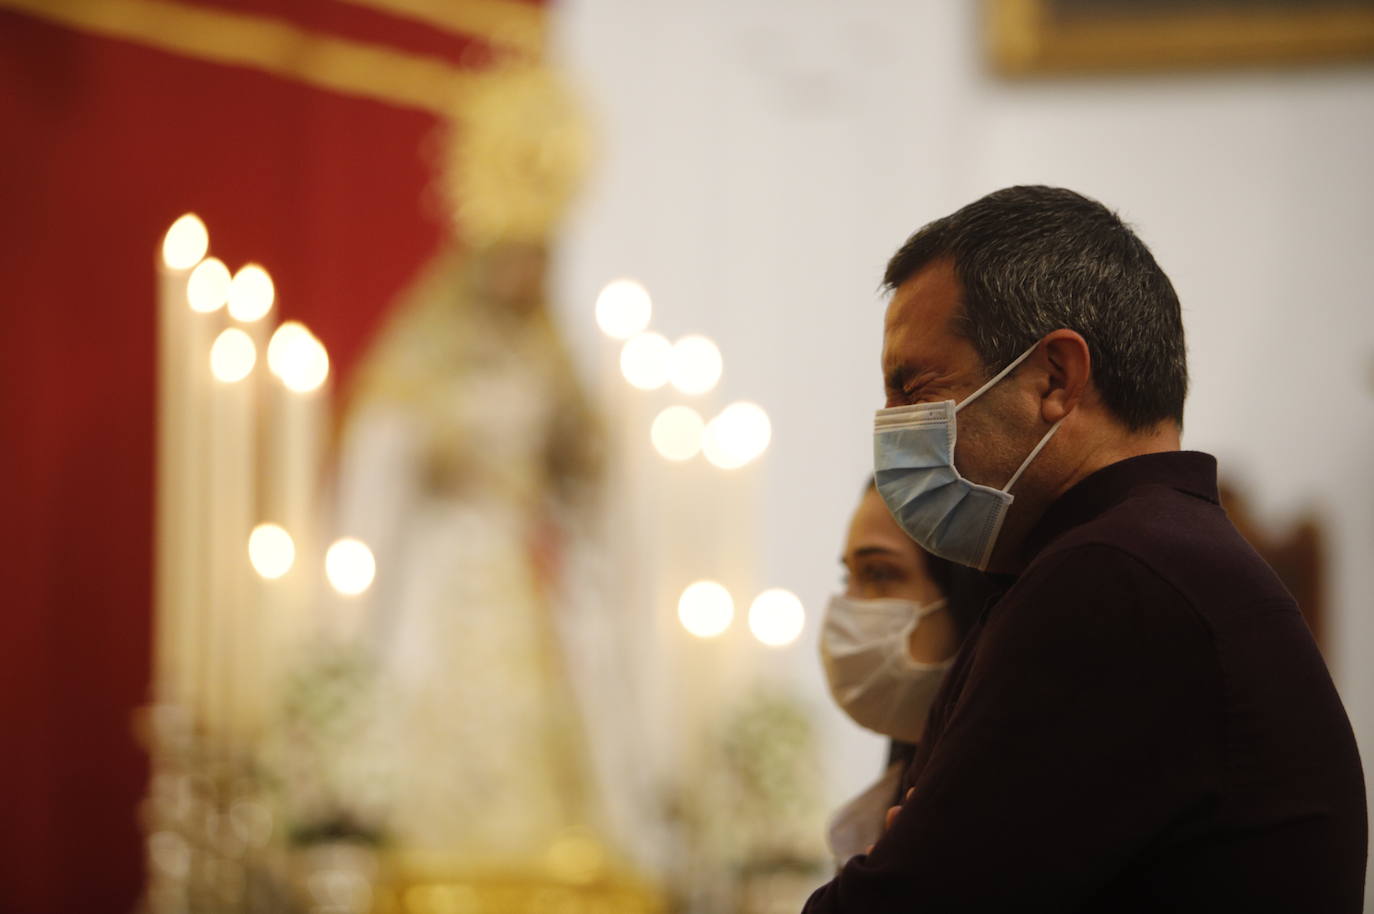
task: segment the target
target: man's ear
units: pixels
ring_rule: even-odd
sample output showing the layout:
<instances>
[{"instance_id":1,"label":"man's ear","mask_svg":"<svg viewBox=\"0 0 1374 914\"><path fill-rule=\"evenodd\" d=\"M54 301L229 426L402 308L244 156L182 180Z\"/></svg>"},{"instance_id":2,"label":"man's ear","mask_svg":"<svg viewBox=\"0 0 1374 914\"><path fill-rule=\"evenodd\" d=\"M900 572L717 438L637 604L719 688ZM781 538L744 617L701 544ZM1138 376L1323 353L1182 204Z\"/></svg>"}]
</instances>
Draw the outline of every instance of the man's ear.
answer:
<instances>
[{"instance_id":1,"label":"man's ear","mask_svg":"<svg viewBox=\"0 0 1374 914\"><path fill-rule=\"evenodd\" d=\"M1079 405L1087 392L1091 381L1091 355L1088 345L1081 335L1069 329L1059 329L1045 336L1042 340L1040 360L1045 373L1041 391L1041 414L1044 422L1053 423L1065 417Z\"/></svg>"}]
</instances>

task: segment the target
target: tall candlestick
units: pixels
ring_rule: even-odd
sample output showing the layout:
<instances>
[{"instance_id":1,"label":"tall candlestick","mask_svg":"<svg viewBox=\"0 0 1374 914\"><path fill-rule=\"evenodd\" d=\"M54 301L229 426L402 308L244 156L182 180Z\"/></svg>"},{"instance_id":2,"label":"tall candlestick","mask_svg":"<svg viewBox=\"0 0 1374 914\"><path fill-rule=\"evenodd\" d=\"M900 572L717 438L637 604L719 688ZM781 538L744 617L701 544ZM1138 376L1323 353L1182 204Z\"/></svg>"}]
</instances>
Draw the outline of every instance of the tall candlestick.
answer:
<instances>
[{"instance_id":1,"label":"tall candlestick","mask_svg":"<svg viewBox=\"0 0 1374 914\"><path fill-rule=\"evenodd\" d=\"M319 603L323 556L321 537L320 479L323 469L328 419L328 357L322 345L299 322L287 321L275 330L267 347L268 365L262 505L264 520L282 526L292 539L296 560L280 579L262 581L264 625L270 647L264 655L263 679L272 695L279 695L292 656L313 633L313 612Z\"/></svg>"},{"instance_id":2,"label":"tall candlestick","mask_svg":"<svg viewBox=\"0 0 1374 914\"><path fill-rule=\"evenodd\" d=\"M272 378L262 363L275 321L276 299L274 283L266 270L258 264L248 263L235 272L229 287L226 309L231 326L243 331L252 341L256 359L252 375L241 383L251 386L252 412L250 416L253 484L248 507L254 526L269 518L264 482L270 475L268 444L272 438L267 415L272 396ZM269 621L275 614L273 603L279 596L280 584L251 574L247 583L249 589L232 627L235 635L232 676L235 692L233 700L239 727L250 733L258 730L266 723L274 684L269 657L272 645ZM249 554L249 567L255 567Z\"/></svg>"},{"instance_id":3,"label":"tall candlestick","mask_svg":"<svg viewBox=\"0 0 1374 914\"><path fill-rule=\"evenodd\" d=\"M254 375L257 354L250 335L232 326L220 332L210 350L209 367L215 381L210 396L210 517L211 529L209 590L210 628L207 677L211 687L208 721L210 732L237 745L250 736L256 725L256 703L251 696L255 687L257 645L256 592L247 548L254 521L255 442Z\"/></svg>"},{"instance_id":4,"label":"tall candlestick","mask_svg":"<svg viewBox=\"0 0 1374 914\"><path fill-rule=\"evenodd\" d=\"M198 444L203 418L201 395L208 385L193 357L207 321L206 315L191 311L188 286L193 269L203 260L208 249L208 234L201 219L188 213L175 222L164 237L157 267L158 322L158 400L156 493L154 699L192 710L197 700L197 616L200 587L196 562L201 533L199 496L200 454Z\"/></svg>"}]
</instances>

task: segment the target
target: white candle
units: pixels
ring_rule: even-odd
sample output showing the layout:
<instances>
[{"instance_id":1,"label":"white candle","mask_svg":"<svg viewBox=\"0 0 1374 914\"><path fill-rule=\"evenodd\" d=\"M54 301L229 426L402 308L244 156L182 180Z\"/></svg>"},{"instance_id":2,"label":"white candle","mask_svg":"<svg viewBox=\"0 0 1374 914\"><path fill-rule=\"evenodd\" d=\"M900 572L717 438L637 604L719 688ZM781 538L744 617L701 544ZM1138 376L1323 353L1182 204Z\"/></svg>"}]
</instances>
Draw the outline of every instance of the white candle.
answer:
<instances>
[{"instance_id":1,"label":"white candle","mask_svg":"<svg viewBox=\"0 0 1374 914\"><path fill-rule=\"evenodd\" d=\"M158 328L158 379L155 549L154 650L153 692L155 700L193 710L196 702L197 622L200 583L197 577L197 549L201 544L202 528L197 495L201 454L197 445L203 415L201 397L208 384L192 357L209 317L190 311L187 285L193 269L203 260L208 248L208 235L201 219L188 213L177 220L164 237L157 263Z\"/></svg>"},{"instance_id":2,"label":"white candle","mask_svg":"<svg viewBox=\"0 0 1374 914\"><path fill-rule=\"evenodd\" d=\"M256 589L247 548L254 523L256 460L255 367L258 355L251 337L237 326L221 330L211 347L208 367L213 379L210 396L209 517L211 524L207 677L210 687L207 724L210 733L237 745L250 736L257 723L255 691L257 644Z\"/></svg>"},{"instance_id":3,"label":"white candle","mask_svg":"<svg viewBox=\"0 0 1374 914\"><path fill-rule=\"evenodd\" d=\"M241 382L251 387L252 476L254 481L248 507L254 528L271 517L266 500L264 481L271 475L266 443L270 441L269 413L273 390L272 378L263 363L274 321L276 305L275 285L267 271L258 264L248 263L235 272L229 286L226 309L230 325L243 331L252 341L256 359L252 375ZM273 684L269 659L271 652L270 620L276 613L272 602L280 598L281 583L250 574L246 594L233 620L234 645L230 675L234 690L233 702L239 729L250 735L262 728L270 711ZM249 548L250 539L241 546L240 555ZM249 553L249 567L256 568ZM259 551L264 547L260 538Z\"/></svg>"},{"instance_id":4,"label":"white candle","mask_svg":"<svg viewBox=\"0 0 1374 914\"><path fill-rule=\"evenodd\" d=\"M274 284L268 272L258 264L248 263L234 273L228 288L226 309L231 326L238 327L252 338L259 362L263 360L271 333L275 328L276 297ZM253 382L257 388L260 407L258 415L260 440L266 437L267 404L270 400L271 374L265 370L255 370ZM263 515L266 507L260 490L256 514ZM265 460L265 454L260 454L260 459ZM260 466L259 477L264 472Z\"/></svg>"},{"instance_id":5,"label":"white candle","mask_svg":"<svg viewBox=\"0 0 1374 914\"><path fill-rule=\"evenodd\" d=\"M303 325L289 320L277 328L268 344L267 355L269 369L264 471L263 519L281 525L293 539L296 559L290 571L277 581L264 581L265 609L270 652L264 658L269 665L269 689L278 689L291 655L313 631L313 613L320 596L322 559L320 489L328 431L329 359L322 345Z\"/></svg>"}]
</instances>

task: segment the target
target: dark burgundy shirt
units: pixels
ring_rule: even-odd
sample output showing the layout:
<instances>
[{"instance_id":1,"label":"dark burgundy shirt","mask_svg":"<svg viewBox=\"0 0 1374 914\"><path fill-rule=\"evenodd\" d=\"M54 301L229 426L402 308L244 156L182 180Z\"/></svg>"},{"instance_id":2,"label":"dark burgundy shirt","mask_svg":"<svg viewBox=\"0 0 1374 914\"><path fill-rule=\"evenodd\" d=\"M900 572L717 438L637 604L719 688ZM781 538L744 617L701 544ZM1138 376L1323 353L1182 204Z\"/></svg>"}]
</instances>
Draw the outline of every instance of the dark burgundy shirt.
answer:
<instances>
[{"instance_id":1,"label":"dark burgundy shirt","mask_svg":"<svg viewBox=\"0 0 1374 914\"><path fill-rule=\"evenodd\" d=\"M805 914L904 912L1288 912L1353 914L1361 910L1367 835L1364 782L1353 734L1329 674L1291 595L1231 524L1218 503L1215 459L1202 453L1175 452L1123 460L1085 478L1051 506L1027 540L1025 570L970 634L932 707L924 741L905 777L916 790L871 854L855 857L807 902Z\"/></svg>"}]
</instances>

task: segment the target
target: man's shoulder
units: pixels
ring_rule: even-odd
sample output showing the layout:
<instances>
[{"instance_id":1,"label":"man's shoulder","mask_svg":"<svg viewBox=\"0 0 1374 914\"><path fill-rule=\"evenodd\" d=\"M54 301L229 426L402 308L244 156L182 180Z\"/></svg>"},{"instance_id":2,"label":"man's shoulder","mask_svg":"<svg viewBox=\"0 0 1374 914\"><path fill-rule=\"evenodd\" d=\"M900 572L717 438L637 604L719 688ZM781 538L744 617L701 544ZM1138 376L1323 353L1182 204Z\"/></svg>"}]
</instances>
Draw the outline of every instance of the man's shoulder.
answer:
<instances>
[{"instance_id":1,"label":"man's shoulder","mask_svg":"<svg viewBox=\"0 0 1374 914\"><path fill-rule=\"evenodd\" d=\"M1181 619L1194 615L1188 595L1173 583L1168 574L1144 559L1132 545L1109 536L1093 536L1091 531L1074 531L1074 536L1063 538L1045 550L1027 567L1004 599L1010 605L1023 604L1034 608L1035 614L1045 619L1062 618L1071 624L1076 624L1075 616L1086 614L1096 617L1106 614L1124 621L1148 617L1157 623L1171 616Z\"/></svg>"},{"instance_id":2,"label":"man's shoulder","mask_svg":"<svg viewBox=\"0 0 1374 914\"><path fill-rule=\"evenodd\" d=\"M1059 574L1086 565L1104 566L1109 573L1103 585L1114 588L1144 578L1156 578L1194 609L1208 615L1224 607L1265 604L1296 604L1264 559L1244 539L1218 504L1166 486L1147 486L1131 494L1092 519L1064 533L1037 555L1027 572L1039 566L1057 567Z\"/></svg>"},{"instance_id":3,"label":"man's shoulder","mask_svg":"<svg viewBox=\"0 0 1374 914\"><path fill-rule=\"evenodd\" d=\"M1155 681L1162 665L1167 665L1172 686L1185 681L1199 700L1212 708L1219 699L1221 679L1217 643L1206 617L1169 581L1130 552L1104 541L1083 541L1040 554L988 615L971 660L970 679L984 681L1053 684L1065 694L1129 695Z\"/></svg>"},{"instance_id":4,"label":"man's shoulder","mask_svg":"<svg viewBox=\"0 0 1374 914\"><path fill-rule=\"evenodd\" d=\"M1086 521L1065 531L1042 550L1046 556L1091 544L1107 545L1145 559L1152 549L1171 542L1187 540L1197 534L1224 547L1243 543L1224 510L1216 503L1165 485L1149 485L1136 488Z\"/></svg>"}]
</instances>

